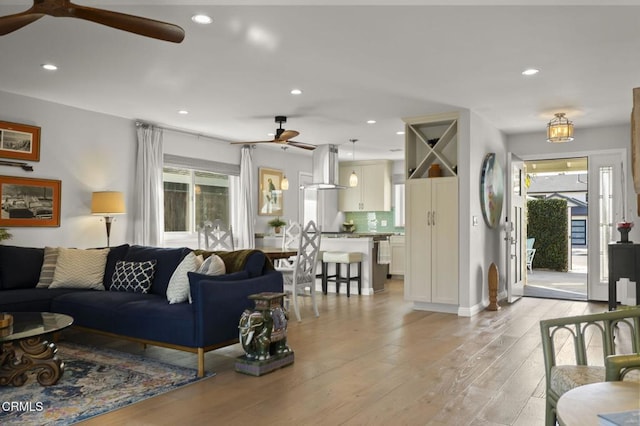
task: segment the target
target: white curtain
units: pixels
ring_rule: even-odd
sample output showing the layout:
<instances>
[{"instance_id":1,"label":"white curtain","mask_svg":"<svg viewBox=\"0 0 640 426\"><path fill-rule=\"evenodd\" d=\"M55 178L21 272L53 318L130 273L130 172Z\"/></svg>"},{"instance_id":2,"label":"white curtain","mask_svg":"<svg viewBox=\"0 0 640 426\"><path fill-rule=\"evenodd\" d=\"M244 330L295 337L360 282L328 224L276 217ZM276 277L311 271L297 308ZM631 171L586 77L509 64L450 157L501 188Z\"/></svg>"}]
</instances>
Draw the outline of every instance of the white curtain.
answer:
<instances>
[{"instance_id":1,"label":"white curtain","mask_svg":"<svg viewBox=\"0 0 640 426\"><path fill-rule=\"evenodd\" d=\"M163 171L163 146L162 129L146 124L138 124L137 131L138 143L136 165L134 219L134 243L140 245L163 246L164 218L163 181L162 175Z\"/></svg>"},{"instance_id":2,"label":"white curtain","mask_svg":"<svg viewBox=\"0 0 640 426\"><path fill-rule=\"evenodd\" d=\"M237 216L238 220L238 248L245 248L243 249L255 248L255 237L254 220L256 209L253 195L255 182L254 170L251 152L251 146L245 144L241 151L240 178L240 182L238 206Z\"/></svg>"}]
</instances>

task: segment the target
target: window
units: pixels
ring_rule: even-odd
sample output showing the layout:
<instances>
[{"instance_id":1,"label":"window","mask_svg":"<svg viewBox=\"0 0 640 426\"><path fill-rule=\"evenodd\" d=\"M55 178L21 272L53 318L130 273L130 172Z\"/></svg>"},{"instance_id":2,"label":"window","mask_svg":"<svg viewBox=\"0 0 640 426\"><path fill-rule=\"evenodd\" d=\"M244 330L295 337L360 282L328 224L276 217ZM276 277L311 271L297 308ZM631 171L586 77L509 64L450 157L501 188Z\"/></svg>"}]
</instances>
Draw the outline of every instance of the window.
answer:
<instances>
[{"instance_id":1,"label":"window","mask_svg":"<svg viewBox=\"0 0 640 426\"><path fill-rule=\"evenodd\" d=\"M218 173L175 167L164 167L163 172L164 196L164 218L165 232L195 232L204 222L219 219L228 224L230 223L230 176Z\"/></svg>"}]
</instances>

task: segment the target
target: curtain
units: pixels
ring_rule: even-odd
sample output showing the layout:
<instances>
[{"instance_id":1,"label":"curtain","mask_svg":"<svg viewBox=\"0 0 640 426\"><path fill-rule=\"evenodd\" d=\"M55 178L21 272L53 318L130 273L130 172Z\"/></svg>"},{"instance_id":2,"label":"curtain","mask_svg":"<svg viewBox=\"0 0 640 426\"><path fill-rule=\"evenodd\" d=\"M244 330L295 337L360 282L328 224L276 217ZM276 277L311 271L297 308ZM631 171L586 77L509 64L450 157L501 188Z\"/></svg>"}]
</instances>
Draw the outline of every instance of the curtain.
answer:
<instances>
[{"instance_id":1,"label":"curtain","mask_svg":"<svg viewBox=\"0 0 640 426\"><path fill-rule=\"evenodd\" d=\"M163 180L162 176L163 170L163 148L162 129L146 124L138 124L137 131L138 146L137 151L135 181L134 228L134 244L156 246L163 246L164 217Z\"/></svg>"},{"instance_id":2,"label":"curtain","mask_svg":"<svg viewBox=\"0 0 640 426\"><path fill-rule=\"evenodd\" d=\"M251 146L245 145L241 150L240 178L240 182L237 217L238 219L238 247L246 249L255 248L255 243L254 216L256 209L253 196L255 183L253 163L251 153Z\"/></svg>"}]
</instances>

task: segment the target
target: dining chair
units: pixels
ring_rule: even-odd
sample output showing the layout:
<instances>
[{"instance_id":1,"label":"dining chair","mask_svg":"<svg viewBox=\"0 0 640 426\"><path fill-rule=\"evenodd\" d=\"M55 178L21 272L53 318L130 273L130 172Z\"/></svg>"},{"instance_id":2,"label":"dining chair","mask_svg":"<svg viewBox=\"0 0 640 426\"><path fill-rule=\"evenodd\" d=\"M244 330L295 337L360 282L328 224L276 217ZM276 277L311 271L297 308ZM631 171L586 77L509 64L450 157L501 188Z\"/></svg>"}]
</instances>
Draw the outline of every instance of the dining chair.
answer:
<instances>
[{"instance_id":1,"label":"dining chair","mask_svg":"<svg viewBox=\"0 0 640 426\"><path fill-rule=\"evenodd\" d=\"M284 230L282 241L282 250L285 251L297 249L301 238L302 228L299 222L291 221ZM274 266L278 269L291 269L295 260L295 256L283 259L277 259Z\"/></svg>"},{"instance_id":2,"label":"dining chair","mask_svg":"<svg viewBox=\"0 0 640 426\"><path fill-rule=\"evenodd\" d=\"M201 239L204 238L204 249L209 250L234 251L234 240L231 226L227 227L225 223L219 219L217 219L212 222L206 221L198 231L198 247L201 248Z\"/></svg>"},{"instance_id":3,"label":"dining chair","mask_svg":"<svg viewBox=\"0 0 640 426\"><path fill-rule=\"evenodd\" d=\"M287 295L287 305L292 302L297 321L301 321L300 310L299 311L298 297L310 297L315 317L319 316L316 298L315 285L316 278L315 271L321 238L321 233L314 221L310 221L301 232L298 245L298 250L291 268L283 269L278 269L283 273L284 291Z\"/></svg>"}]
</instances>

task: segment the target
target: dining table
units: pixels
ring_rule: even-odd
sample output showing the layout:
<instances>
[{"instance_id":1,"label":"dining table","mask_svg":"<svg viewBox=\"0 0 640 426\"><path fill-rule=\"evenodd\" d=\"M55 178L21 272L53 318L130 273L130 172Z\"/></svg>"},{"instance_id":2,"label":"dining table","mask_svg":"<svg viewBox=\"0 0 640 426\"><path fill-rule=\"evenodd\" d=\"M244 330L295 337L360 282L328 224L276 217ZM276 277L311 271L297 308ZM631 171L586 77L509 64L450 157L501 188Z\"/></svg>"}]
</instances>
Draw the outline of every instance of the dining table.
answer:
<instances>
[{"instance_id":1,"label":"dining table","mask_svg":"<svg viewBox=\"0 0 640 426\"><path fill-rule=\"evenodd\" d=\"M259 247L257 249L263 252L272 262L277 259L289 258L297 255L297 249L284 249L281 247Z\"/></svg>"},{"instance_id":2,"label":"dining table","mask_svg":"<svg viewBox=\"0 0 640 426\"><path fill-rule=\"evenodd\" d=\"M632 381L614 381L594 383L577 387L563 394L558 401L557 410L558 423L562 426L596 426L606 424L599 416L613 415L612 413L632 412L640 410L640 383ZM638 424L634 422L629 424Z\"/></svg>"}]
</instances>

